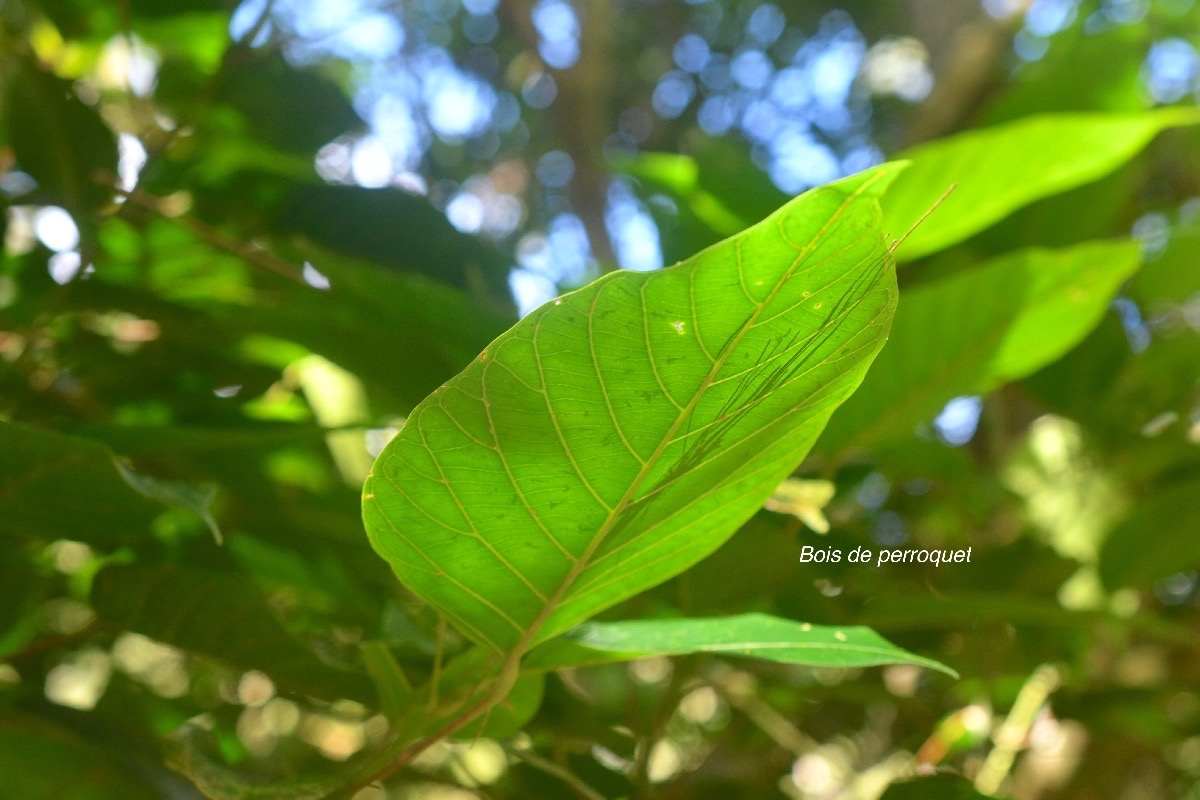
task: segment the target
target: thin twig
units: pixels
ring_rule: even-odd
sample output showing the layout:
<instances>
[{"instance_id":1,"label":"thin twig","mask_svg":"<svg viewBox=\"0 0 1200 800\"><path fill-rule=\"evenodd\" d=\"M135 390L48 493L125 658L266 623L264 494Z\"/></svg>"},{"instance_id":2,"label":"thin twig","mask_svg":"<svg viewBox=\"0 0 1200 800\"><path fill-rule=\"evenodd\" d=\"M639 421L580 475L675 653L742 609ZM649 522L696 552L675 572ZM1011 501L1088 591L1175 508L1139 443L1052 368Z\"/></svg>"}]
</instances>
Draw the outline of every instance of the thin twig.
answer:
<instances>
[{"instance_id":1,"label":"thin twig","mask_svg":"<svg viewBox=\"0 0 1200 800\"><path fill-rule=\"evenodd\" d=\"M252 46L254 41L269 21L273 10L274 0L266 0L261 12L253 24L241 38L234 42L239 45Z\"/></svg>"},{"instance_id":2,"label":"thin twig","mask_svg":"<svg viewBox=\"0 0 1200 800\"><path fill-rule=\"evenodd\" d=\"M367 763L372 764L384 763L365 776L355 778L345 787L331 796L342 798L350 798L361 789L385 780L410 763L430 747L460 731L506 698L519 676L519 659L513 658L506 660L496 679L482 698L459 713L440 728L404 748L393 756L390 746L378 759Z\"/></svg>"},{"instance_id":3,"label":"thin twig","mask_svg":"<svg viewBox=\"0 0 1200 800\"><path fill-rule=\"evenodd\" d=\"M649 775L649 764L653 746L660 739L676 710L683 684L682 660L671 662L671 671L669 680L652 714L635 756L634 781L638 796L643 797L649 796L651 789L651 783Z\"/></svg>"},{"instance_id":4,"label":"thin twig","mask_svg":"<svg viewBox=\"0 0 1200 800\"><path fill-rule=\"evenodd\" d=\"M148 211L183 228L208 244L241 259L247 263L303 285L307 285L300 271L291 264L257 245L236 239L193 217L173 215L164 211L162 199L140 190L128 191L113 186L114 191L125 198L127 202Z\"/></svg>"},{"instance_id":5,"label":"thin twig","mask_svg":"<svg viewBox=\"0 0 1200 800\"><path fill-rule=\"evenodd\" d=\"M526 752L506 744L505 751L514 757L547 774L557 778L567 785L576 795L584 800L607 800L600 793L588 786L577 776L561 766L532 752Z\"/></svg>"},{"instance_id":6,"label":"thin twig","mask_svg":"<svg viewBox=\"0 0 1200 800\"><path fill-rule=\"evenodd\" d=\"M803 733L781 714L754 694L747 691L734 680L734 670L722 664L720 669L713 670L709 677L713 686L729 704L743 713L779 746L797 756L804 755L813 751L819 746L817 742Z\"/></svg>"},{"instance_id":7,"label":"thin twig","mask_svg":"<svg viewBox=\"0 0 1200 800\"><path fill-rule=\"evenodd\" d=\"M98 619L94 619L78 631L71 633L45 638L32 642L16 652L10 653L0 658L0 663L12 664L33 658L47 652L51 652L90 638L104 627L103 623Z\"/></svg>"}]
</instances>

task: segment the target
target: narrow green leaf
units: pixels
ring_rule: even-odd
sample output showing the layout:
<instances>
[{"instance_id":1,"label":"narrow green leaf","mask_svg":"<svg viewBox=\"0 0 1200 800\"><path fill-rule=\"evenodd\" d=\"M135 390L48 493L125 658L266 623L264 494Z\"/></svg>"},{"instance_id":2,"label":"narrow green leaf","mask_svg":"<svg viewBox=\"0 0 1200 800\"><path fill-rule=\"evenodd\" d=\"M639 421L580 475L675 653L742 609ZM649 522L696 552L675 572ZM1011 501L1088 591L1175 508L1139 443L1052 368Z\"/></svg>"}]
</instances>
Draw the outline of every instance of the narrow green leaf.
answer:
<instances>
[{"instance_id":1,"label":"narrow green leaf","mask_svg":"<svg viewBox=\"0 0 1200 800\"><path fill-rule=\"evenodd\" d=\"M341 671L325 664L282 627L255 586L242 576L171 565L115 565L104 568L95 577L90 601L101 619L177 647L217 658L237 667L263 670L285 688L331 699L347 697L359 700L371 700L371 686L358 674Z\"/></svg>"},{"instance_id":2,"label":"narrow green leaf","mask_svg":"<svg viewBox=\"0 0 1200 800\"><path fill-rule=\"evenodd\" d=\"M127 465L117 461L116 466L121 477L136 491L146 497L170 506L176 506L192 512L204 522L219 545L223 542L221 532L211 512L211 506L217 491L214 484L194 484L157 478L136 472Z\"/></svg>"},{"instance_id":3,"label":"narrow green leaf","mask_svg":"<svg viewBox=\"0 0 1200 800\"><path fill-rule=\"evenodd\" d=\"M651 656L668 656L703 652L811 666L852 668L891 664L912 664L927 667L957 677L954 671L935 661L912 654L892 644L868 628L819 626L756 613L700 619L658 619L615 622L588 622L532 651L521 664L525 670L554 669L629 660Z\"/></svg>"},{"instance_id":4,"label":"narrow green leaf","mask_svg":"<svg viewBox=\"0 0 1200 800\"><path fill-rule=\"evenodd\" d=\"M1200 113L1193 109L1169 108L1139 113L1072 113L1039 115L985 129L975 130L922 145L901 155L913 163L894 183L884 202L884 231L897 236L907 231L952 184L957 186L925 224L921 226L897 249L897 258L902 261L919 258L961 241L999 221L1019 207L1102 177L1136 155L1152 138L1165 128L1200 123Z\"/></svg>"},{"instance_id":5,"label":"narrow green leaf","mask_svg":"<svg viewBox=\"0 0 1200 800\"><path fill-rule=\"evenodd\" d=\"M388 720L394 722L399 719L413 693L413 689L406 676L385 643L376 641L362 642L361 649L364 665L374 685L380 700L381 709Z\"/></svg>"},{"instance_id":6,"label":"narrow green leaf","mask_svg":"<svg viewBox=\"0 0 1200 800\"><path fill-rule=\"evenodd\" d=\"M896 299L893 262L879 228L878 197L901 168L893 163L807 193L753 228L670 269L649 273L616 272L536 310L489 346L468 368L421 403L379 458L364 488L364 521L373 545L410 589L442 612L473 640L500 652L519 652L563 632L608 606L677 574L717 548L751 515L805 455L834 408L854 390L887 334Z\"/></svg>"},{"instance_id":7,"label":"narrow green leaf","mask_svg":"<svg viewBox=\"0 0 1200 800\"><path fill-rule=\"evenodd\" d=\"M691 214L708 229L710 243L719 237L736 234L752 221L744 219L731 209L719 198L700 186L700 166L696 159L682 154L649 152L640 154L616 165L625 173L648 183L657 188L668 191L685 206L684 211Z\"/></svg>"},{"instance_id":8,"label":"narrow green leaf","mask_svg":"<svg viewBox=\"0 0 1200 800\"><path fill-rule=\"evenodd\" d=\"M644 152L618 161L614 166L631 176L671 193L682 206L693 214L715 234L729 236L763 219L789 199L753 161L746 147L727 139L692 135L686 144L691 156L674 153Z\"/></svg>"},{"instance_id":9,"label":"narrow green leaf","mask_svg":"<svg viewBox=\"0 0 1200 800\"><path fill-rule=\"evenodd\" d=\"M632 177L651 182L658 187L671 192L678 197L685 197L698 187L699 167L694 158L683 154L660 152L641 152L633 156L618 159L613 166Z\"/></svg>"},{"instance_id":10,"label":"narrow green leaf","mask_svg":"<svg viewBox=\"0 0 1200 800\"><path fill-rule=\"evenodd\" d=\"M130 0L129 6L135 20L139 23L143 20L149 20L167 18L177 15L218 11L225 11L226 7L221 0Z\"/></svg>"},{"instance_id":11,"label":"narrow green leaf","mask_svg":"<svg viewBox=\"0 0 1200 800\"><path fill-rule=\"evenodd\" d=\"M911 434L916 426L933 418L949 399L963 395L985 393L1010 380L1025 376L1060 357L1095 327L1122 282L1137 269L1140 254L1136 244L1126 241L1087 243L1060 250L1031 249L1015 253L908 291L900 305L889 341L859 391L835 415L817 447L827 454Z\"/></svg>"},{"instance_id":12,"label":"narrow green leaf","mask_svg":"<svg viewBox=\"0 0 1200 800\"><path fill-rule=\"evenodd\" d=\"M692 157L675 153L643 152L631 157L615 160L614 168L635 179L642 185L642 190L671 197L672 204L651 203L649 209L659 226L664 262L673 264L744 229L755 221L742 219L717 197L699 186L699 164ZM787 201L786 196L775 207Z\"/></svg>"},{"instance_id":13,"label":"narrow green leaf","mask_svg":"<svg viewBox=\"0 0 1200 800\"><path fill-rule=\"evenodd\" d=\"M793 194L780 189L764 169L756 163L750 147L729 137L710 137L694 132L688 136L688 150L694 154L698 169L698 184L700 189L710 194L747 224L757 223L791 198Z\"/></svg>"}]
</instances>

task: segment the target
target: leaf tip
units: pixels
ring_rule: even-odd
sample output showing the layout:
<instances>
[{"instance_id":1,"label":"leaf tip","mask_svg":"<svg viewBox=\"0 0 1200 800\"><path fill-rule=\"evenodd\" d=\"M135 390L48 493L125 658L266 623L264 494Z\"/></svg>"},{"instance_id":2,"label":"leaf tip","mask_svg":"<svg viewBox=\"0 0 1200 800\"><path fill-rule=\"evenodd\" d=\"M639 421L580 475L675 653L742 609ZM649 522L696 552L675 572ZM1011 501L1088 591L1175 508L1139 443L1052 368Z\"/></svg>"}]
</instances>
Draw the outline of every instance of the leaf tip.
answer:
<instances>
[{"instance_id":1,"label":"leaf tip","mask_svg":"<svg viewBox=\"0 0 1200 800\"><path fill-rule=\"evenodd\" d=\"M930 669L944 674L956 680L960 680L961 676L956 670L938 661L930 659L923 659L925 666Z\"/></svg>"},{"instance_id":2,"label":"leaf tip","mask_svg":"<svg viewBox=\"0 0 1200 800\"><path fill-rule=\"evenodd\" d=\"M877 199L885 193L895 179L911 162L907 160L899 160L884 163L839 179L820 188L833 188L852 196L863 196L872 197Z\"/></svg>"},{"instance_id":3,"label":"leaf tip","mask_svg":"<svg viewBox=\"0 0 1200 800\"><path fill-rule=\"evenodd\" d=\"M877 198L884 195L898 176L910 166L912 160L902 159L884 163L858 174L867 178L866 185L868 194Z\"/></svg>"}]
</instances>

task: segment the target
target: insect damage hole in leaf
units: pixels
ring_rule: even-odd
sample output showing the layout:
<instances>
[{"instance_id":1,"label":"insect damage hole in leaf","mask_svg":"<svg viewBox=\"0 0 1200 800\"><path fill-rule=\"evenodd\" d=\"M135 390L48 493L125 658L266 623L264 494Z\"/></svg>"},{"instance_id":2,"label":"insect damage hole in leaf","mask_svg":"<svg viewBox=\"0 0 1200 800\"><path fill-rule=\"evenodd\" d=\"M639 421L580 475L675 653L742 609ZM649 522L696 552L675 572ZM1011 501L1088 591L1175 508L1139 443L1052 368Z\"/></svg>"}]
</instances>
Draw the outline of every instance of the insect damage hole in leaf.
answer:
<instances>
[{"instance_id":1,"label":"insect damage hole in leaf","mask_svg":"<svg viewBox=\"0 0 1200 800\"><path fill-rule=\"evenodd\" d=\"M896 302L894 263L881 229L878 199L903 165L888 164L806 193L754 227L673 267L650 273L616 272L537 309L491 344L486 359L477 360L420 404L378 459L364 488L364 520L372 544L405 585L476 642L513 658L606 608L683 571L725 542L805 456L834 409L854 391L887 336Z\"/></svg>"}]
</instances>

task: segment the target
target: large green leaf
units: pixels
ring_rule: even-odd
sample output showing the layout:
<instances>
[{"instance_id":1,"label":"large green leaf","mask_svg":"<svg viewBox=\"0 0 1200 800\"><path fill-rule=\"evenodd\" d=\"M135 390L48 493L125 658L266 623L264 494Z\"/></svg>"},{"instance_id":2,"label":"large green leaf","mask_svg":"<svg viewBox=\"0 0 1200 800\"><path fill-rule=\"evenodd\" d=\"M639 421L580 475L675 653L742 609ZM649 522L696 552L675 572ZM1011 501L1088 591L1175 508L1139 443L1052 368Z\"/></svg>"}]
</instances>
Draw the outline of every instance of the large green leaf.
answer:
<instances>
[{"instance_id":1,"label":"large green leaf","mask_svg":"<svg viewBox=\"0 0 1200 800\"><path fill-rule=\"evenodd\" d=\"M1156 316L1168 307L1185 303L1200 290L1200 223L1173 229L1168 245L1160 254L1150 259L1132 282L1128 294L1141 305L1146 316Z\"/></svg>"},{"instance_id":2,"label":"large green leaf","mask_svg":"<svg viewBox=\"0 0 1200 800\"><path fill-rule=\"evenodd\" d=\"M0 538L0 657L6 656L22 647L38 634L38 618L36 609L47 590L43 587L44 582L34 569L26 543L16 539Z\"/></svg>"},{"instance_id":3,"label":"large green leaf","mask_svg":"<svg viewBox=\"0 0 1200 800\"><path fill-rule=\"evenodd\" d=\"M1136 111L1144 108L1146 92L1142 70L1147 51L1153 42L1150 27L1137 25L1119 25L1103 30L1085 30L1080 25L1061 32L1044 58L1026 65L1017 73L1007 90L986 112L983 124L993 124L1039 113L1073 111ZM1080 75L1086 75L1088 80L1080 80Z\"/></svg>"},{"instance_id":4,"label":"large green leaf","mask_svg":"<svg viewBox=\"0 0 1200 800\"><path fill-rule=\"evenodd\" d=\"M1133 114L1076 113L1039 115L986 129L976 130L922 145L902 154L913 163L896 181L884 202L886 231L897 236L908 230L953 183L957 185L926 224L919 227L897 250L898 260L912 260L960 242L1031 202L1098 179L1134 156L1160 131L1169 127L1200 123L1200 114L1194 109L1172 108Z\"/></svg>"},{"instance_id":5,"label":"large green leaf","mask_svg":"<svg viewBox=\"0 0 1200 800\"><path fill-rule=\"evenodd\" d=\"M279 281L262 295L262 303L252 307L230 304L214 310L214 314L235 328L297 342L359 376L392 413L405 413L459 369L512 321L506 313L470 299L464 292L417 275L385 270L368 263L352 261L312 247L297 248L330 283L326 290Z\"/></svg>"},{"instance_id":6,"label":"large green leaf","mask_svg":"<svg viewBox=\"0 0 1200 800\"><path fill-rule=\"evenodd\" d=\"M868 628L819 626L756 613L697 619L653 619L616 622L587 622L564 635L542 645L528 655L522 665L523 669L554 669L629 660L651 656L667 656L703 652L812 666L850 668L902 663L924 666L954 675L953 671L938 662L917 656L895 646Z\"/></svg>"},{"instance_id":7,"label":"large green leaf","mask_svg":"<svg viewBox=\"0 0 1200 800\"><path fill-rule=\"evenodd\" d=\"M271 48L255 49L238 43L228 49L215 86L216 101L237 109L244 116L256 143L291 152L312 153L328 141L351 130L361 128L363 123L341 88L333 81L316 70L298 69ZM295 124L303 118L306 124Z\"/></svg>"},{"instance_id":8,"label":"large green leaf","mask_svg":"<svg viewBox=\"0 0 1200 800\"><path fill-rule=\"evenodd\" d=\"M865 381L865 386L836 413L818 447L828 453L911 433L916 425L930 420L952 397L987 392L1006 382L1028 374L1062 356L1097 324L1119 286L1139 265L1139 249L1133 242L1099 242L1058 250L1030 249L1011 254L929 284L920 285L905 294L888 343Z\"/></svg>"},{"instance_id":9,"label":"large green leaf","mask_svg":"<svg viewBox=\"0 0 1200 800\"><path fill-rule=\"evenodd\" d=\"M1200 537L1197 532L1200 521L1200 508L1195 501L1200 494L1200 481L1194 478L1170 486L1159 493L1138 503L1128 518L1115 528L1103 545L1100 556L1100 573L1105 585L1114 589L1122 586L1147 584L1175 574L1196 569L1200 562Z\"/></svg>"},{"instance_id":10,"label":"large green leaf","mask_svg":"<svg viewBox=\"0 0 1200 800\"><path fill-rule=\"evenodd\" d=\"M135 764L122 764L109 752L81 738L71 731L31 715L4 710L0 713L0 796L7 798L61 798L65 800L104 800L117 797L133 800L153 800L164 795L141 775Z\"/></svg>"},{"instance_id":11,"label":"large green leaf","mask_svg":"<svg viewBox=\"0 0 1200 800\"><path fill-rule=\"evenodd\" d=\"M116 138L96 110L79 100L70 83L46 71L31 58L22 62L9 80L4 110L8 125L7 137L20 169L34 178L38 186L29 201L63 206L75 215L76 224L89 233L93 226L93 212L111 199L112 194L98 178L98 173L115 173L117 163Z\"/></svg>"},{"instance_id":12,"label":"large green leaf","mask_svg":"<svg viewBox=\"0 0 1200 800\"><path fill-rule=\"evenodd\" d=\"M302 184L291 188L271 212L271 227L287 235L300 235L325 248L394 272L418 274L469 292L476 300L488 298L507 311L512 306L507 281L511 260L476 237L459 232L427 198L396 189L374 189L352 186Z\"/></svg>"},{"instance_id":13,"label":"large green leaf","mask_svg":"<svg viewBox=\"0 0 1200 800\"><path fill-rule=\"evenodd\" d=\"M893 262L879 228L878 197L901 167L887 165L810 192L793 201L763 223L670 269L649 273L618 272L543 306L496 340L468 368L420 404L377 462L364 488L364 518L371 542L409 588L448 616L469 637L497 651L517 653L564 631L610 605L677 574L715 549L747 519L805 455L835 407L854 390L887 334L896 299Z\"/></svg>"},{"instance_id":14,"label":"large green leaf","mask_svg":"<svg viewBox=\"0 0 1200 800\"><path fill-rule=\"evenodd\" d=\"M98 572L93 584L91 602L101 619L178 647L217 658L237 667L262 669L285 688L327 698L349 697L361 700L372 698L368 682L359 674L339 670L324 663L283 628L255 586L242 576L171 565L133 565L111 565Z\"/></svg>"},{"instance_id":15,"label":"large green leaf","mask_svg":"<svg viewBox=\"0 0 1200 800\"><path fill-rule=\"evenodd\" d=\"M4 518L3 534L64 538L110 546L134 540L146 531L146 525L168 506L181 507L198 514L215 532L215 525L207 509L212 490L144 476L121 464L107 447L89 440L20 424L0 422L0 518Z\"/></svg>"}]
</instances>

